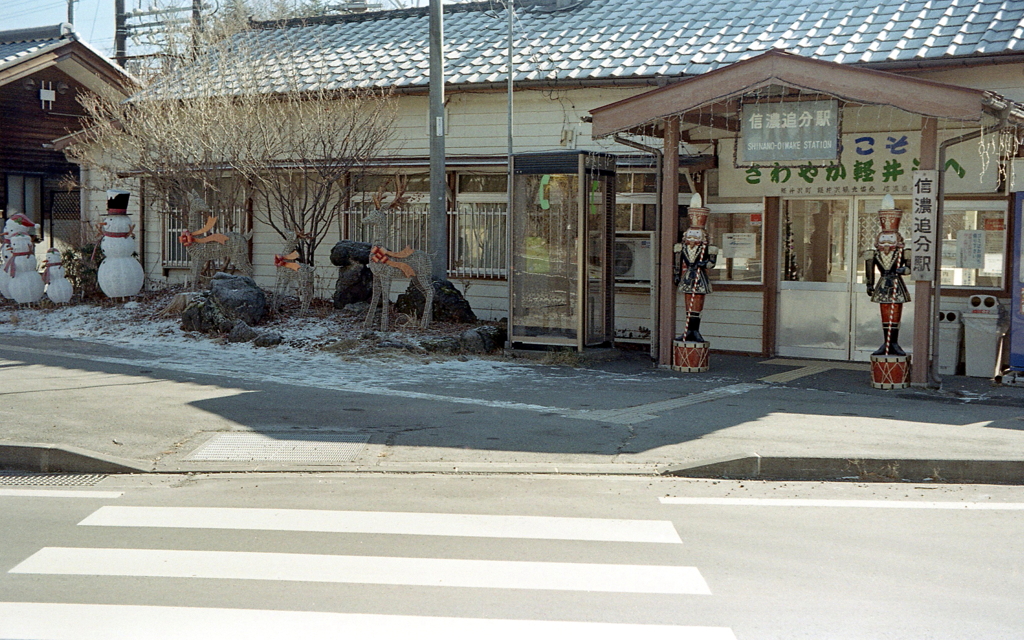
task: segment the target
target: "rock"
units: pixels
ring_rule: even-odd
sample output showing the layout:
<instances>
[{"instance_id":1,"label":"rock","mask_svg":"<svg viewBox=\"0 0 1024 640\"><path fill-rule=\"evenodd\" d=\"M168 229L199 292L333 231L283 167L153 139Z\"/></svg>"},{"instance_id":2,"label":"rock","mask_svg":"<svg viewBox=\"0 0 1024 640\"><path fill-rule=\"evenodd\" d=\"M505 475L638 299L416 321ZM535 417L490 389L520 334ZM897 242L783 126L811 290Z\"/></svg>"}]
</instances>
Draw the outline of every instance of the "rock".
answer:
<instances>
[{"instance_id":1,"label":"rock","mask_svg":"<svg viewBox=\"0 0 1024 640\"><path fill-rule=\"evenodd\" d=\"M365 316L369 309L369 302L355 302L345 305L342 309L343 312L350 315L361 316Z\"/></svg>"},{"instance_id":2,"label":"rock","mask_svg":"<svg viewBox=\"0 0 1024 640\"><path fill-rule=\"evenodd\" d=\"M473 353L488 353L504 347L504 344L507 339L507 333L504 327L489 325L483 325L463 332L460 337L460 342L463 349L468 352Z\"/></svg>"},{"instance_id":3,"label":"rock","mask_svg":"<svg viewBox=\"0 0 1024 640\"><path fill-rule=\"evenodd\" d=\"M413 345L394 339L386 339L376 344L376 348L387 349L397 349L411 351L419 351L420 349Z\"/></svg>"},{"instance_id":4,"label":"rock","mask_svg":"<svg viewBox=\"0 0 1024 640\"><path fill-rule=\"evenodd\" d=\"M205 333L215 332L226 333L232 329L234 321L226 316L221 309L211 298L208 291L195 297L182 313L181 320L181 328L185 331L197 331Z\"/></svg>"},{"instance_id":5,"label":"rock","mask_svg":"<svg viewBox=\"0 0 1024 640\"><path fill-rule=\"evenodd\" d=\"M275 346L281 344L283 340L283 338L280 333L274 332L265 332L260 334L253 340L253 344L258 347L266 347Z\"/></svg>"},{"instance_id":6,"label":"rock","mask_svg":"<svg viewBox=\"0 0 1024 640\"><path fill-rule=\"evenodd\" d=\"M368 243L351 240L343 240L335 244L331 251L330 259L332 264L343 268L355 263L364 265L368 265L371 245Z\"/></svg>"},{"instance_id":7,"label":"rock","mask_svg":"<svg viewBox=\"0 0 1024 640\"><path fill-rule=\"evenodd\" d=\"M369 268L362 264L352 263L340 268L333 299L334 307L340 310L351 304L368 302L372 296L372 286L373 278Z\"/></svg>"},{"instance_id":8,"label":"rock","mask_svg":"<svg viewBox=\"0 0 1024 640\"><path fill-rule=\"evenodd\" d=\"M432 317L435 322L447 322L467 324L475 323L477 319L469 304L458 290L450 281L441 279L433 279L434 295ZM422 317L425 299L422 293L411 281L406 291L398 297L395 307L397 312Z\"/></svg>"},{"instance_id":9,"label":"rock","mask_svg":"<svg viewBox=\"0 0 1024 640\"><path fill-rule=\"evenodd\" d=\"M438 353L453 354L461 351L462 345L459 339L447 337L442 337L438 338L428 338L419 340L421 347L428 352L433 353Z\"/></svg>"},{"instance_id":10,"label":"rock","mask_svg":"<svg viewBox=\"0 0 1024 640\"><path fill-rule=\"evenodd\" d=\"M228 342L248 342L253 340L258 336L257 332L242 320L238 320L232 328L227 337Z\"/></svg>"},{"instance_id":11,"label":"rock","mask_svg":"<svg viewBox=\"0 0 1024 640\"><path fill-rule=\"evenodd\" d=\"M265 318L267 311L267 304L266 295L250 276L234 275L219 272L214 275L210 285L210 299L215 302L225 316L232 320L242 320L251 326L258 324Z\"/></svg>"}]
</instances>

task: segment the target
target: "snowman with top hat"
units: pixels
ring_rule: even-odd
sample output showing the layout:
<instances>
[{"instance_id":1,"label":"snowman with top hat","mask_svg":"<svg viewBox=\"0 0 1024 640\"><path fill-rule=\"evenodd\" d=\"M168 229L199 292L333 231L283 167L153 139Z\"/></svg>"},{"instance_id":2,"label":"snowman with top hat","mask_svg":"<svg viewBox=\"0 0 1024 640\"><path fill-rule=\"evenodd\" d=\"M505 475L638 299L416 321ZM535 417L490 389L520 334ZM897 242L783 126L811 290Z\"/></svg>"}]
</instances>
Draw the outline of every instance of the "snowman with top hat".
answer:
<instances>
[{"instance_id":1,"label":"snowman with top hat","mask_svg":"<svg viewBox=\"0 0 1024 640\"><path fill-rule=\"evenodd\" d=\"M132 256L135 251L134 228L127 211L130 192L119 190L108 190L108 211L101 225L102 235L101 248L104 254L104 258L98 269L97 276L98 284L106 296L113 298L120 298L134 296L141 290L144 280L144 271L137 259Z\"/></svg>"},{"instance_id":2,"label":"snowman with top hat","mask_svg":"<svg viewBox=\"0 0 1024 640\"><path fill-rule=\"evenodd\" d=\"M73 289L71 283L66 279L60 251L52 247L46 254L46 260L42 277L46 286L45 291L47 297L55 304L66 304L72 299Z\"/></svg>"},{"instance_id":3,"label":"snowman with top hat","mask_svg":"<svg viewBox=\"0 0 1024 640\"><path fill-rule=\"evenodd\" d=\"M23 214L19 213L7 218L0 236L0 295L6 298L12 298L9 288L12 277L4 268L8 261L13 259L13 252L11 248L11 240L17 235L33 235L36 231L36 225Z\"/></svg>"}]
</instances>

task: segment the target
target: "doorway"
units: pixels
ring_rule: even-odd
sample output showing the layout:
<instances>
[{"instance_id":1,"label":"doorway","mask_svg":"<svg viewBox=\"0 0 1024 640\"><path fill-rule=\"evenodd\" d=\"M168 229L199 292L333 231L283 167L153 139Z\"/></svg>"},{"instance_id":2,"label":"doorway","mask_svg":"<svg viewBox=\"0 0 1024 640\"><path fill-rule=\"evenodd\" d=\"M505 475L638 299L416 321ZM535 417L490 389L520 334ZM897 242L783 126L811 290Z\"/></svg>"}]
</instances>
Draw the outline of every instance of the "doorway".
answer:
<instances>
[{"instance_id":1,"label":"doorway","mask_svg":"<svg viewBox=\"0 0 1024 640\"><path fill-rule=\"evenodd\" d=\"M790 199L783 202L781 221L780 275L778 305L777 353L784 356L836 360L867 361L883 340L878 305L871 302L866 290L864 256L874 245L875 238L880 229L877 213L882 201L880 195L819 199ZM909 354L913 339L913 309L911 304L905 304L899 342ZM896 206L905 212L899 228L905 240L910 237L910 199L896 198Z\"/></svg>"}]
</instances>

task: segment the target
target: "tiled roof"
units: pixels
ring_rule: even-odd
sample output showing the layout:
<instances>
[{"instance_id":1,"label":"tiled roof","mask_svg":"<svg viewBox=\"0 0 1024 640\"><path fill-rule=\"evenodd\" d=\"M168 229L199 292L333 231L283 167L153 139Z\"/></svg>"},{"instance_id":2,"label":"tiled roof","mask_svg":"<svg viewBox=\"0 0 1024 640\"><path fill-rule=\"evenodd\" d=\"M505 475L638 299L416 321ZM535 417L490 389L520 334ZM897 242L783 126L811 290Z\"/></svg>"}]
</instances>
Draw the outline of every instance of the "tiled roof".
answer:
<instances>
[{"instance_id":1,"label":"tiled roof","mask_svg":"<svg viewBox=\"0 0 1024 640\"><path fill-rule=\"evenodd\" d=\"M516 81L585 81L700 74L772 49L845 64L904 62L1024 52L1024 1L1020 0L753 0L586 0L560 12L517 7L514 66ZM336 89L379 87L412 88L428 86L428 17L426 8L335 17L321 23L251 30L236 37L238 42L261 52L259 73L265 90L288 90L282 68L290 65L299 70L302 83ZM501 2L445 5L446 74L449 86L505 82L507 18ZM232 85L238 80L232 66L214 63L217 76Z\"/></svg>"},{"instance_id":2,"label":"tiled roof","mask_svg":"<svg viewBox=\"0 0 1024 640\"><path fill-rule=\"evenodd\" d=\"M64 43L70 34L70 25L55 25L57 26L4 31L0 31L0 69L20 62L56 45Z\"/></svg>"}]
</instances>

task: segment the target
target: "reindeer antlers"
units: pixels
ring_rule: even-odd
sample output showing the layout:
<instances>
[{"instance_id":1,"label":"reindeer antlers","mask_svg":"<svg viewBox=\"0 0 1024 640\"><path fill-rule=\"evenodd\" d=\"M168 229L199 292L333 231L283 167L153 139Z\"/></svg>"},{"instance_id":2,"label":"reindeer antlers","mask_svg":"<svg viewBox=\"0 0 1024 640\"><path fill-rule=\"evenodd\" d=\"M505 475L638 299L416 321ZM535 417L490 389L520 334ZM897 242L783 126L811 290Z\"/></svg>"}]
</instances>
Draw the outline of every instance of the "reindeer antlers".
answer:
<instances>
[{"instance_id":1,"label":"reindeer antlers","mask_svg":"<svg viewBox=\"0 0 1024 640\"><path fill-rule=\"evenodd\" d=\"M375 193L371 198L375 209L380 210L384 199L384 195L388 189L389 185L394 184L394 188L395 196L387 208L392 210L402 208L407 204L409 199L405 195L408 183L408 176L404 175L395 175L382 182Z\"/></svg>"}]
</instances>

